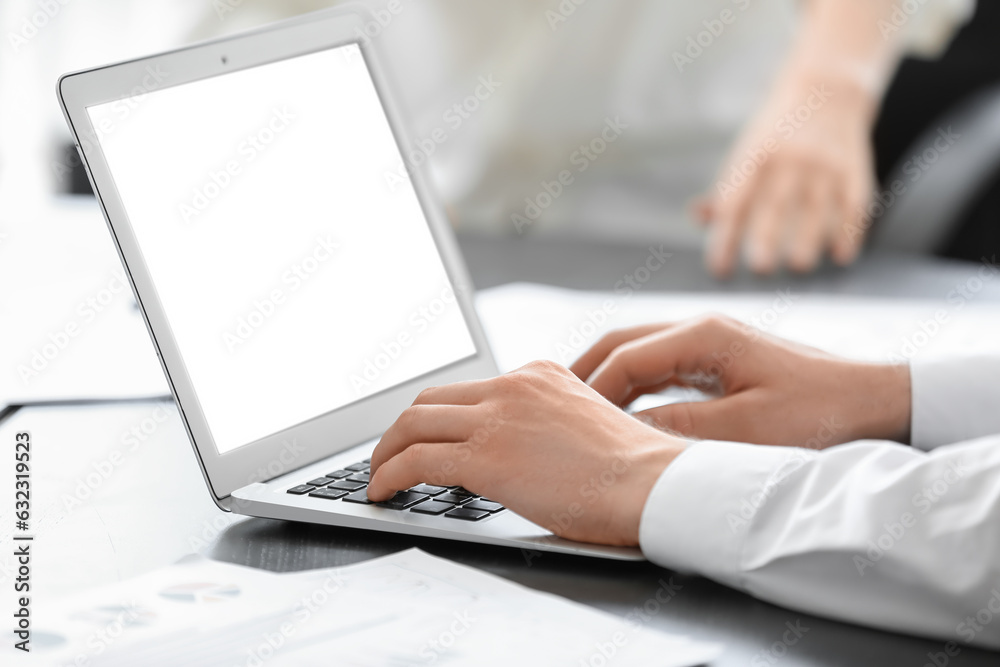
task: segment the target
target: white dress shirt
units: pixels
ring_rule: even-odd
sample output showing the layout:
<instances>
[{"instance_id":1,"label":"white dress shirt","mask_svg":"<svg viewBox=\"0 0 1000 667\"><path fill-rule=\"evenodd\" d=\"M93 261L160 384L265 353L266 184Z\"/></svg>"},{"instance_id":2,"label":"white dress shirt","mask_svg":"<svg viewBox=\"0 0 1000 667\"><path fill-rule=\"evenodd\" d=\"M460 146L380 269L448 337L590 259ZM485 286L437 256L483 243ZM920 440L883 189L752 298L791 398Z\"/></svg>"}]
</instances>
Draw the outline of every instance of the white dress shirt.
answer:
<instances>
[{"instance_id":1,"label":"white dress shirt","mask_svg":"<svg viewBox=\"0 0 1000 667\"><path fill-rule=\"evenodd\" d=\"M912 447L884 441L860 441L820 451L707 441L692 445L665 470L650 495L641 520L640 543L648 559L667 568L700 574L768 601L805 612L890 630L998 649L1000 645L1000 358L912 363Z\"/></svg>"}]
</instances>

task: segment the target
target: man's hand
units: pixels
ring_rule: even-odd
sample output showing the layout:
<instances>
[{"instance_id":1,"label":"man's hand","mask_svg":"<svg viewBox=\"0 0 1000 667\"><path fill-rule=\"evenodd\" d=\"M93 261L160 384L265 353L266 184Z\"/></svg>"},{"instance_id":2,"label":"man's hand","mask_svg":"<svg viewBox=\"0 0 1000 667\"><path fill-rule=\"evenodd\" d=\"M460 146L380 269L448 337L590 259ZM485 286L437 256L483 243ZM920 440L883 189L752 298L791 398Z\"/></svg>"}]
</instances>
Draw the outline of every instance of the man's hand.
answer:
<instances>
[{"instance_id":1,"label":"man's hand","mask_svg":"<svg viewBox=\"0 0 1000 667\"><path fill-rule=\"evenodd\" d=\"M705 402L671 404L640 413L636 416L687 437L765 444L822 448L853 440L867 438L908 440L910 417L910 381L908 367L862 363L840 359L815 349L774 338L744 324L726 318L712 316L674 324L649 325L613 332L597 343L572 366L572 371L612 403L624 407L643 394L659 392L670 386L698 387L716 397Z\"/></svg>"},{"instance_id":2,"label":"man's hand","mask_svg":"<svg viewBox=\"0 0 1000 667\"><path fill-rule=\"evenodd\" d=\"M522 516L568 539L615 545L638 545L639 522L646 499L660 474L683 449L683 442L631 417L601 397L564 368L552 362L534 362L517 371L493 379L459 383L425 390L386 432L372 455L369 498L377 502L418 484L459 485L501 503Z\"/></svg>"}]
</instances>

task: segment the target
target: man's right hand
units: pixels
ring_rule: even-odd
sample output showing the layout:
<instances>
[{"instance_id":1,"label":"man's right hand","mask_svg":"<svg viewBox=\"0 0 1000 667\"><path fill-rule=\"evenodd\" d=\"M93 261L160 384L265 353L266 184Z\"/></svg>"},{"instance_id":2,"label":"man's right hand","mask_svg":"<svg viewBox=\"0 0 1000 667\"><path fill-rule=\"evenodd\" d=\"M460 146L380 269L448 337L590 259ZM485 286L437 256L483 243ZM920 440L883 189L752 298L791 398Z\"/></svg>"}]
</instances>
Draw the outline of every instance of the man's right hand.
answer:
<instances>
[{"instance_id":1,"label":"man's right hand","mask_svg":"<svg viewBox=\"0 0 1000 667\"><path fill-rule=\"evenodd\" d=\"M908 367L856 362L835 357L819 350L772 337L742 323L717 315L677 323L649 325L611 332L588 351L570 368L577 376L613 403L623 408L641 395L658 392L670 386L696 387L713 396L709 401L671 404L640 413L636 416L687 437L763 444L822 448L858 439L873 438L907 441L910 433L910 380Z\"/></svg>"}]
</instances>

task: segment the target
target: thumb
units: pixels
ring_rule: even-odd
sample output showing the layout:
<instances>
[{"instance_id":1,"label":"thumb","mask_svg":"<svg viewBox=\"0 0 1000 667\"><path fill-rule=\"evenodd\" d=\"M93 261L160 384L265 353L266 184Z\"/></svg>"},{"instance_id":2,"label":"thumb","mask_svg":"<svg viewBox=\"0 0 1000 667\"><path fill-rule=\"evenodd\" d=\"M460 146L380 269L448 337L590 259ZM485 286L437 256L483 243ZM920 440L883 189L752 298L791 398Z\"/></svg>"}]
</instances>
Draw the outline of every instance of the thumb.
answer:
<instances>
[{"instance_id":1,"label":"thumb","mask_svg":"<svg viewBox=\"0 0 1000 667\"><path fill-rule=\"evenodd\" d=\"M687 402L670 404L635 413L635 417L652 426L669 431L683 437L712 440L743 441L748 434L743 426L745 413L740 395L699 402Z\"/></svg>"}]
</instances>

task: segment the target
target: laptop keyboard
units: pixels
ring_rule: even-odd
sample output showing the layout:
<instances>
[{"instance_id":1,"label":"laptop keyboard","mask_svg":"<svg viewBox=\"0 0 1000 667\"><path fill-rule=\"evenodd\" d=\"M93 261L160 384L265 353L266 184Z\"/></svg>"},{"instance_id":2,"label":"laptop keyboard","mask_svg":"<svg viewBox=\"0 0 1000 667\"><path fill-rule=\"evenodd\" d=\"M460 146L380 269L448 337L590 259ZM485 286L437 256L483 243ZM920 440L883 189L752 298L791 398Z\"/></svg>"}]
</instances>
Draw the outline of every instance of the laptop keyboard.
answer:
<instances>
[{"instance_id":1,"label":"laptop keyboard","mask_svg":"<svg viewBox=\"0 0 1000 667\"><path fill-rule=\"evenodd\" d=\"M501 512L505 509L502 505L472 493L460 487L448 487L420 484L408 490L399 492L387 501L373 503L368 500L366 490L370 476L370 459L364 460L288 489L287 494L304 495L323 499L376 506L396 511L405 511L466 521L479 521Z\"/></svg>"}]
</instances>

